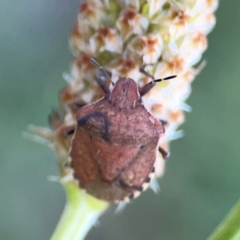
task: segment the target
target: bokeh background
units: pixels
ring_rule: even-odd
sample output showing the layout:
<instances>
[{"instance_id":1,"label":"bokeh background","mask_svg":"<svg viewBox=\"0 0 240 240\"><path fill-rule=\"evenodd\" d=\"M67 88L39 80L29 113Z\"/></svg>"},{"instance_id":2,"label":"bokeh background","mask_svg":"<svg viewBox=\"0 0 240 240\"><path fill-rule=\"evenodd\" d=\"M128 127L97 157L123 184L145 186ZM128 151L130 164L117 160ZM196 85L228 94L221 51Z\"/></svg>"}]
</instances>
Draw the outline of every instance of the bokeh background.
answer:
<instances>
[{"instance_id":1,"label":"bokeh background","mask_svg":"<svg viewBox=\"0 0 240 240\"><path fill-rule=\"evenodd\" d=\"M130 204L120 215L114 215L114 208L110 208L100 219L100 226L92 229L86 240L123 240L201 240L206 238L234 204L240 196L240 128L239 124L240 108L240 1L232 1L222 0L217 13L217 25L209 37L209 47L204 56L208 64L193 84L193 93L187 102L193 109L191 113L186 114L186 123L180 127L185 131L185 137L173 142L171 146L171 155L164 178L159 180L162 192L156 196L150 189ZM57 183L47 181L48 176L58 174L54 153L41 145L23 139L22 134L30 123L46 127L48 113L52 107L57 106L57 98L58 90L65 85L61 72L67 72L72 57L68 49L68 36L74 23L79 3L79 0L43 0L39 1L23 0L0 0L0 7L0 240L38 240L49 239L60 217L65 201L64 189Z\"/></svg>"}]
</instances>

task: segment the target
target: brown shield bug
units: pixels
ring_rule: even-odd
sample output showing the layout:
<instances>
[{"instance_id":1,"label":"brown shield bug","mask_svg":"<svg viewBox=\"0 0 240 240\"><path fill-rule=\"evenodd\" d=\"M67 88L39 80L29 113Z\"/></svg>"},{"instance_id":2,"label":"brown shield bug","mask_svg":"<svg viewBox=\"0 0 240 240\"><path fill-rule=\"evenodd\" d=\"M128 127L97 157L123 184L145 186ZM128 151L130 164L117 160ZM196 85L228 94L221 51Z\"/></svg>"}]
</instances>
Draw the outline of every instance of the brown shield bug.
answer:
<instances>
[{"instance_id":1,"label":"brown shield bug","mask_svg":"<svg viewBox=\"0 0 240 240\"><path fill-rule=\"evenodd\" d=\"M140 193L151 179L151 175L154 171L154 164L156 159L157 151L159 151L166 157L166 153L159 145L159 140L164 131L164 121L160 121L153 116L147 111L141 101L141 97L147 93L158 82L176 77L172 76L166 78L154 80L150 82L140 89L132 78L121 77L116 83L111 91L102 79L103 74L108 75L106 71L97 64L95 60L91 59L94 64L99 66L102 73L101 77L97 76L96 79L101 88L105 92L105 96L99 100L81 107L76 112L76 125L71 145L69 162L74 172L74 178L79 182L79 186L95 197L110 202L127 201Z\"/></svg>"}]
</instances>

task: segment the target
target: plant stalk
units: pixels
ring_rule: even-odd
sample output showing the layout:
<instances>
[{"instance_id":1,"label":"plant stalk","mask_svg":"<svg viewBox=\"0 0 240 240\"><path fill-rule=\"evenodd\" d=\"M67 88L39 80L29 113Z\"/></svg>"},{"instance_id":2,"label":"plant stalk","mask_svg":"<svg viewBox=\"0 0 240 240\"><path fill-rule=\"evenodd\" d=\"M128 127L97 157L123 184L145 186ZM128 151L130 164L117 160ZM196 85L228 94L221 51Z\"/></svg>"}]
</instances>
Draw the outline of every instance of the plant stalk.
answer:
<instances>
[{"instance_id":1,"label":"plant stalk","mask_svg":"<svg viewBox=\"0 0 240 240\"><path fill-rule=\"evenodd\" d=\"M84 239L86 235L91 228L97 221L98 218L102 213L107 208L109 204L107 202L99 200L89 195L83 190L77 187L76 183L72 181L67 182L63 184L66 192L67 200L64 211L58 224L50 240L80 240Z\"/></svg>"},{"instance_id":2,"label":"plant stalk","mask_svg":"<svg viewBox=\"0 0 240 240\"><path fill-rule=\"evenodd\" d=\"M240 238L240 200L239 200L236 205L232 207L232 208L225 218L213 232L209 237L207 240L239 240Z\"/></svg>"}]
</instances>

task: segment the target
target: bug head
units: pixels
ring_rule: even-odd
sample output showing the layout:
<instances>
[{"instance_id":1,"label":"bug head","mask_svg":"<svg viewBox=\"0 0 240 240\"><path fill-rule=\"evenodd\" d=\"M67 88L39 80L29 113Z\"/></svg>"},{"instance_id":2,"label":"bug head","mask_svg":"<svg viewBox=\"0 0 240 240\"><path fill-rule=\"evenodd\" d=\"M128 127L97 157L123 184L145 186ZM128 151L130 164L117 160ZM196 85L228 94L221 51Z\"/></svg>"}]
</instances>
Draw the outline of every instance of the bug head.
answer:
<instances>
[{"instance_id":1,"label":"bug head","mask_svg":"<svg viewBox=\"0 0 240 240\"><path fill-rule=\"evenodd\" d=\"M110 99L111 97L111 102L115 105L121 107L119 108L123 108L127 109L133 107L140 97L138 88L136 83L133 79L125 77L123 77L118 80L111 93Z\"/></svg>"},{"instance_id":2,"label":"bug head","mask_svg":"<svg viewBox=\"0 0 240 240\"><path fill-rule=\"evenodd\" d=\"M101 88L105 93L108 99L115 105L122 109L122 108L127 109L134 107L136 104L136 102L141 102L141 97L142 97L147 93L155 86L157 82L160 82L164 80L168 80L176 77L176 75L174 75L159 79L153 79L155 78L144 70L145 64L141 69L140 67L140 72L141 72L147 76L152 78L152 81L147 84L140 89L138 89L138 87L136 83L133 79L125 77L122 77L117 81L116 86L111 80L111 78L107 70L102 67L95 59L91 58L90 60L94 65L98 67L101 74L97 74L96 76L96 80L99 85ZM104 76L109 79L112 83L114 87L112 91L112 93L109 88L103 80L102 77Z\"/></svg>"}]
</instances>

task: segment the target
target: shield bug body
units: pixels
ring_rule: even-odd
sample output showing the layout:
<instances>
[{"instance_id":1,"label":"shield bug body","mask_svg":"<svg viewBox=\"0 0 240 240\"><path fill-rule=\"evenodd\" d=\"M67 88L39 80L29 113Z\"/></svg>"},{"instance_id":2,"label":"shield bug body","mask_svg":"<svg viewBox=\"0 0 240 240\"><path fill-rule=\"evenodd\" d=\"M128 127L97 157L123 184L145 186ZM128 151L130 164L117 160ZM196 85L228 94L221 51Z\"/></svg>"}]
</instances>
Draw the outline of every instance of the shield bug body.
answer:
<instances>
[{"instance_id":1,"label":"shield bug body","mask_svg":"<svg viewBox=\"0 0 240 240\"><path fill-rule=\"evenodd\" d=\"M116 83L111 92L101 79L97 79L99 84L106 94L104 97L97 101L79 108L76 113L76 119L77 123L73 135L70 153L70 163L74 172L74 178L79 181L79 186L97 198L111 202L117 202L130 199L139 194L144 188L144 184L148 183L151 179L151 175L154 171L154 164L156 159L157 151L164 152L159 146L159 140L164 131L164 124L149 113L145 108L141 101L141 97L153 87L157 82L163 79L154 80L139 90L137 85L134 80L126 77L122 77ZM169 79L176 76L172 76L164 79Z\"/></svg>"}]
</instances>

